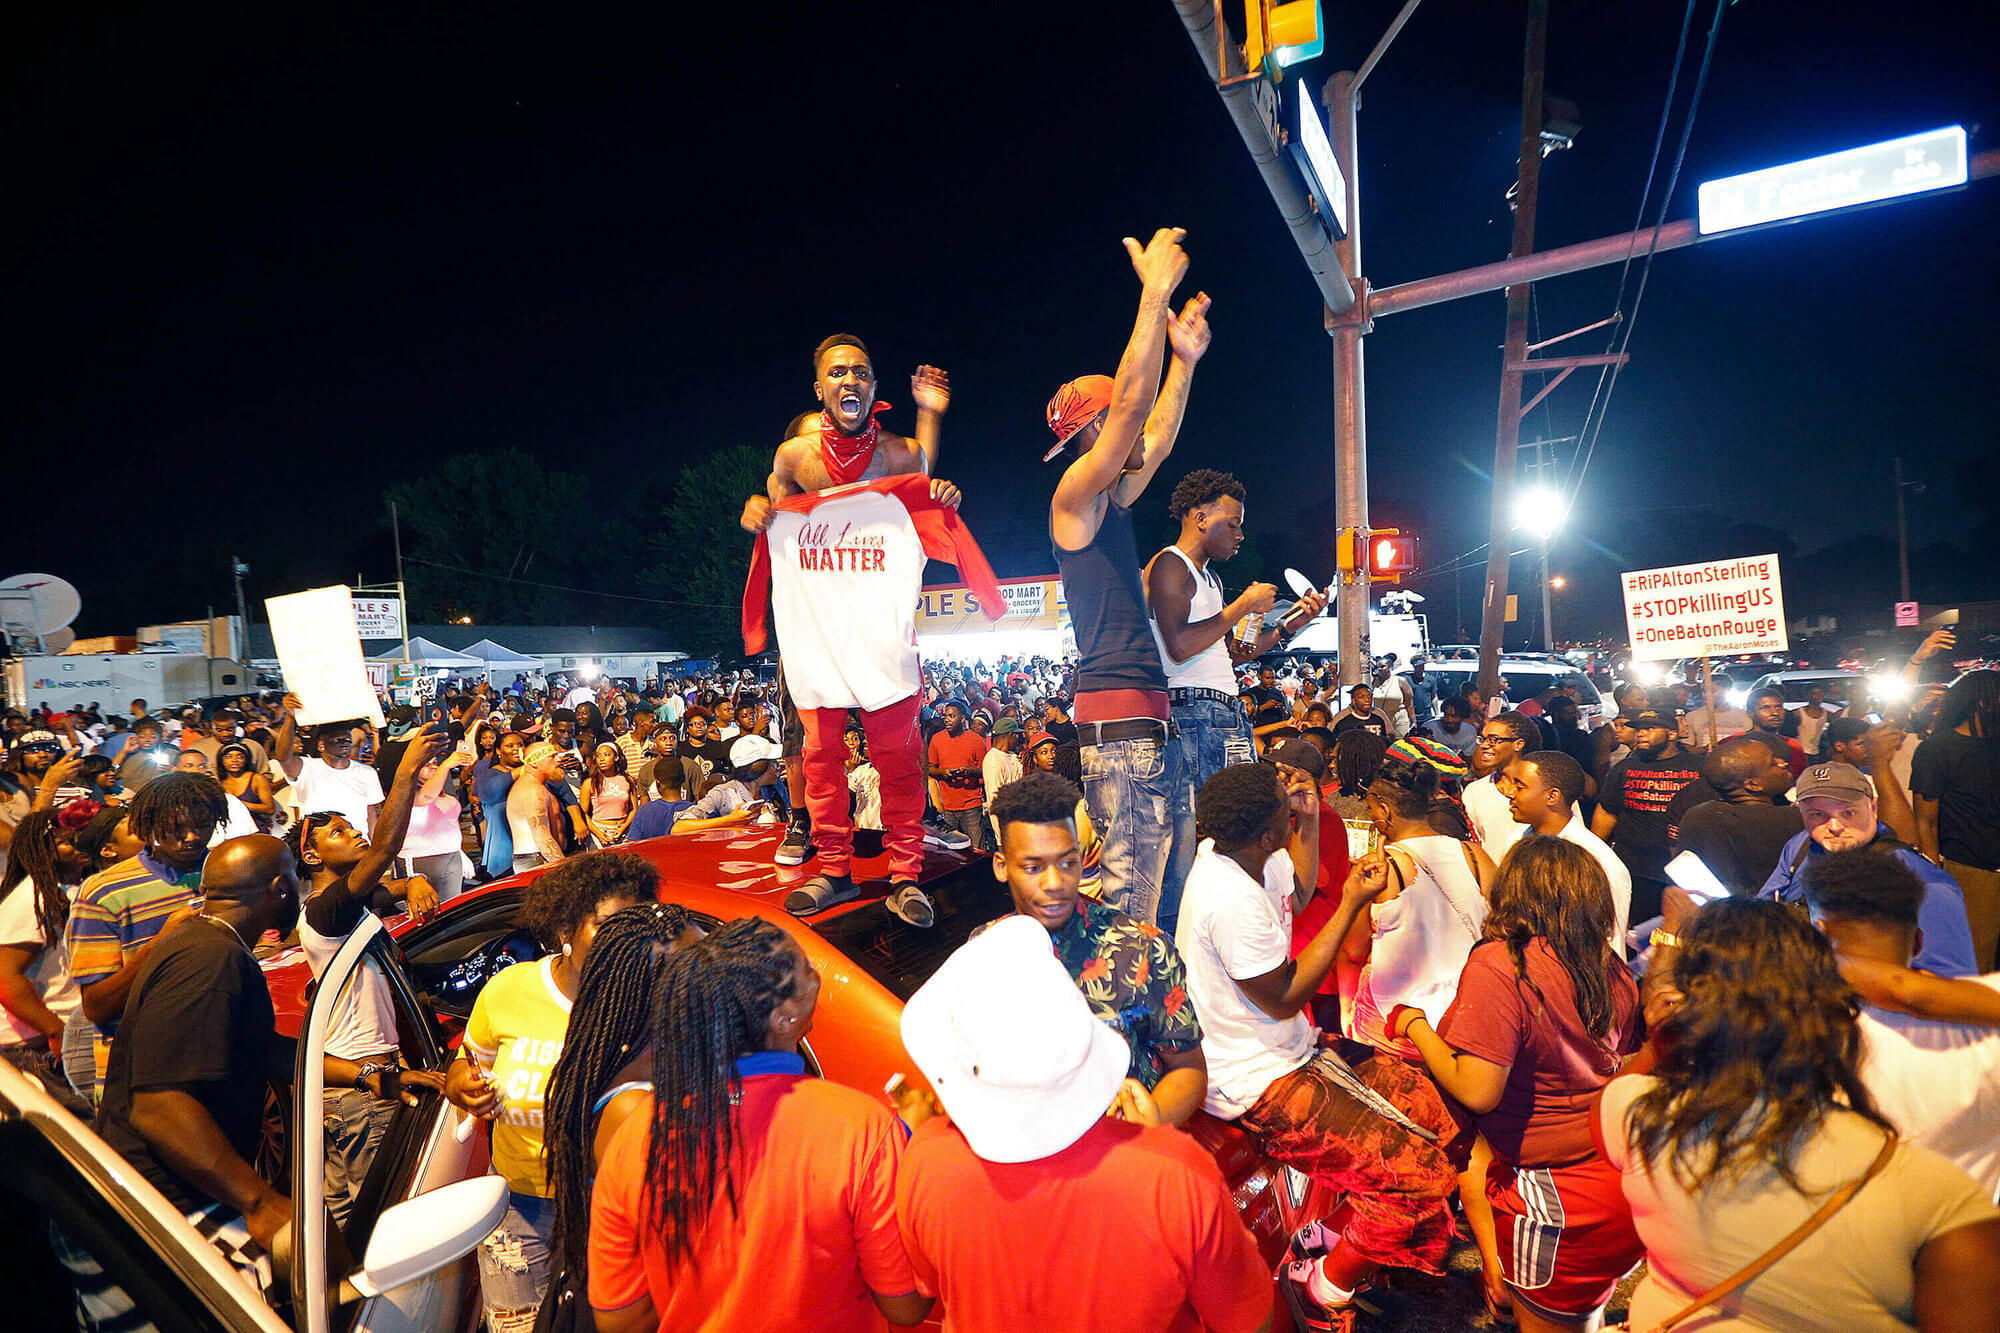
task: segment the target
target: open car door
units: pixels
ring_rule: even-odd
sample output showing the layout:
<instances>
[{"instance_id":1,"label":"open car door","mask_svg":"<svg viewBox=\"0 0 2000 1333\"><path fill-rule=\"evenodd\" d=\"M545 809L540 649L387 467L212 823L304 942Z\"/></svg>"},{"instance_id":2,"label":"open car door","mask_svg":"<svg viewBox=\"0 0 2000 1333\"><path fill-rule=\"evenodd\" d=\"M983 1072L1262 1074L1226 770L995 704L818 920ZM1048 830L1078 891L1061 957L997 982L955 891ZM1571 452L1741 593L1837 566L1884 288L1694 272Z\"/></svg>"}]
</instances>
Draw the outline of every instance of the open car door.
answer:
<instances>
[{"instance_id":1,"label":"open car door","mask_svg":"<svg viewBox=\"0 0 2000 1333\"><path fill-rule=\"evenodd\" d=\"M471 1328L479 1314L476 1267L471 1253L505 1212L505 1182L486 1174L484 1136L461 1142L448 1104L441 1096L422 1089L416 1106L399 1104L378 1145L364 1185L344 1227L338 1227L325 1207L324 1055L337 1000L349 986L385 986L394 1006L403 1062L410 1068L442 1071L446 1058L433 1020L401 969L394 940L372 913L365 913L314 986L301 1026L293 1088L291 1162L294 1227L293 1289L296 1295L297 1333L450 1333Z\"/></svg>"}]
</instances>

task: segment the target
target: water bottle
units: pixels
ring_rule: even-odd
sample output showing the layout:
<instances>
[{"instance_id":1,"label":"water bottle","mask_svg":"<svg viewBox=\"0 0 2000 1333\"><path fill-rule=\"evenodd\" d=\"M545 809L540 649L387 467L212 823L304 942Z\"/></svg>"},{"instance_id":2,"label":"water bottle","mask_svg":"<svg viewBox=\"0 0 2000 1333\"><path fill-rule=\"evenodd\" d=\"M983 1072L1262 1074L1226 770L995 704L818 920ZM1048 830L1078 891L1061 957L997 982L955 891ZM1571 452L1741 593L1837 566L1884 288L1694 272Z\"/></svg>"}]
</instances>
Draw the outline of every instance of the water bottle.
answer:
<instances>
[{"instance_id":1,"label":"water bottle","mask_svg":"<svg viewBox=\"0 0 2000 1333\"><path fill-rule=\"evenodd\" d=\"M1255 611L1246 614L1239 622L1236 631L1239 642L1247 648L1254 647L1263 630L1264 613Z\"/></svg>"}]
</instances>

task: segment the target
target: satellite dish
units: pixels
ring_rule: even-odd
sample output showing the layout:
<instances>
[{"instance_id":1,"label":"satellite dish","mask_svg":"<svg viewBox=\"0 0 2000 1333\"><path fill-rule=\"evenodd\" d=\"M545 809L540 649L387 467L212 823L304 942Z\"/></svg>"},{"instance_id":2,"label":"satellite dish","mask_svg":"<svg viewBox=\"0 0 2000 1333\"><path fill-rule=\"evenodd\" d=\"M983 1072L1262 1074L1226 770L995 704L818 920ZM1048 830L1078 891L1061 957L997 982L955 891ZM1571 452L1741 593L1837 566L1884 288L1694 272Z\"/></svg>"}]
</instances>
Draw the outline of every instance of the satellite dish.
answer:
<instances>
[{"instance_id":1,"label":"satellite dish","mask_svg":"<svg viewBox=\"0 0 2000 1333\"><path fill-rule=\"evenodd\" d=\"M1294 568L1284 569L1284 578L1295 596L1302 597L1318 591L1317 587L1302 573Z\"/></svg>"},{"instance_id":2,"label":"satellite dish","mask_svg":"<svg viewBox=\"0 0 2000 1333\"><path fill-rule=\"evenodd\" d=\"M24 573L0 581L0 599L20 605L22 593L32 605L32 613L27 619L34 635L46 636L70 624L81 610L80 594L72 584L54 575L39 573Z\"/></svg>"},{"instance_id":3,"label":"satellite dish","mask_svg":"<svg viewBox=\"0 0 2000 1333\"><path fill-rule=\"evenodd\" d=\"M65 627L41 636L43 653L52 655L64 652L75 642L76 636L72 629Z\"/></svg>"}]
</instances>

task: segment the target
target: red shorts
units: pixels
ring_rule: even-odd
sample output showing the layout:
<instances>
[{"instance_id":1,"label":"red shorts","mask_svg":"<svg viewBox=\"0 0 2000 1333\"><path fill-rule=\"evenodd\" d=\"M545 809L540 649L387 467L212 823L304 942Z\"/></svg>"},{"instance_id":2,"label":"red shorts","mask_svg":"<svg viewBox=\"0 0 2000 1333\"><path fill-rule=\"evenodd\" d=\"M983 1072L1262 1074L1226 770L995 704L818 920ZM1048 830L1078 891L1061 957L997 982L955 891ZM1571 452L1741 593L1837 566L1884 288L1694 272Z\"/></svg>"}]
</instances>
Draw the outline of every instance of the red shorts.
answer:
<instances>
[{"instance_id":1,"label":"red shorts","mask_svg":"<svg viewBox=\"0 0 2000 1333\"><path fill-rule=\"evenodd\" d=\"M1533 1306L1565 1320L1585 1317L1606 1304L1619 1280L1642 1258L1645 1249L1634 1229L1617 1169L1595 1155L1579 1163L1551 1168L1515 1168L1496 1161L1489 1170L1486 1193L1495 1215L1498 1248L1504 1279Z\"/></svg>"}]
</instances>

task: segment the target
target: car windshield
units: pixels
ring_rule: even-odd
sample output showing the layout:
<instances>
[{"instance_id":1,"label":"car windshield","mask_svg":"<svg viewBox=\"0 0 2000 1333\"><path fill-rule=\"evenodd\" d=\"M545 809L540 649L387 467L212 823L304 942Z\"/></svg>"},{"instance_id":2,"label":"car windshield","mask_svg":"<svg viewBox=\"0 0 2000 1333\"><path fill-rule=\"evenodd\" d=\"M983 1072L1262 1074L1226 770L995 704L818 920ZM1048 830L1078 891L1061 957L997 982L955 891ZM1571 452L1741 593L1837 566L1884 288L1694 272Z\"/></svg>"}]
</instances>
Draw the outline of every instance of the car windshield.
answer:
<instances>
[{"instance_id":1,"label":"car windshield","mask_svg":"<svg viewBox=\"0 0 2000 1333\"><path fill-rule=\"evenodd\" d=\"M1498 669L1508 685L1507 698L1510 703L1520 704L1553 686L1575 686L1581 704L1589 708L1601 704L1600 692L1584 673L1547 666L1538 667L1503 661ZM1437 677L1448 687L1440 691L1440 697L1457 693L1464 683L1477 677L1477 667L1452 665L1441 669L1434 664L1427 668L1427 673Z\"/></svg>"},{"instance_id":2,"label":"car windshield","mask_svg":"<svg viewBox=\"0 0 2000 1333\"><path fill-rule=\"evenodd\" d=\"M1851 676L1844 677L1796 679L1771 681L1772 685L1782 690L1786 703L1802 704L1808 702L1811 691L1817 689L1822 691L1825 702L1845 707L1867 700L1868 693L1866 677Z\"/></svg>"},{"instance_id":3,"label":"car windshield","mask_svg":"<svg viewBox=\"0 0 2000 1333\"><path fill-rule=\"evenodd\" d=\"M925 929L912 928L876 903L811 924L820 935L904 1002L980 927L1014 910L1008 887L996 879L983 860L926 887L935 907L935 925Z\"/></svg>"}]
</instances>

